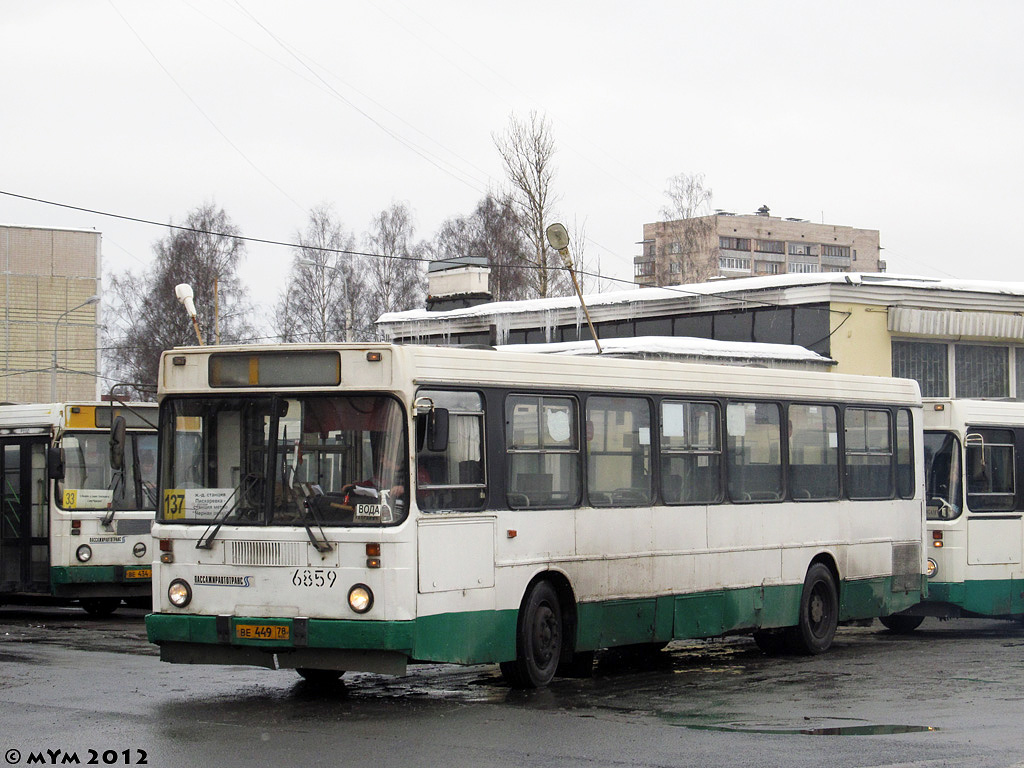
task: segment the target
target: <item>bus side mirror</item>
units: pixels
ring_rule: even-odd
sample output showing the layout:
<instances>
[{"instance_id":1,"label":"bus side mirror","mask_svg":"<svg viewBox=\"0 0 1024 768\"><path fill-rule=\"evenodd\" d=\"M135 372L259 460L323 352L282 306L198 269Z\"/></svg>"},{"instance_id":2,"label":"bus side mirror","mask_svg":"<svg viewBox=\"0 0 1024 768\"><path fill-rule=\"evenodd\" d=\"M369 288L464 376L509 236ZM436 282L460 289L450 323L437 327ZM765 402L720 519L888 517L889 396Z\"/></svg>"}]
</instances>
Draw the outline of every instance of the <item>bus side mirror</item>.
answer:
<instances>
[{"instance_id":1,"label":"bus side mirror","mask_svg":"<svg viewBox=\"0 0 1024 768\"><path fill-rule=\"evenodd\" d=\"M65 477L65 467L63 454L63 450L58 446L50 446L47 451L47 470L49 478L55 480L63 480Z\"/></svg>"},{"instance_id":2,"label":"bus side mirror","mask_svg":"<svg viewBox=\"0 0 1024 768\"><path fill-rule=\"evenodd\" d=\"M124 457L126 434L126 421L124 417L119 415L113 421L111 425L110 436L110 465L113 470L118 471L124 469Z\"/></svg>"},{"instance_id":3,"label":"bus side mirror","mask_svg":"<svg viewBox=\"0 0 1024 768\"><path fill-rule=\"evenodd\" d=\"M429 451L436 452L442 452L447 450L449 438L449 413L448 409L442 408L434 408L427 417L428 422L427 437L427 447Z\"/></svg>"}]
</instances>

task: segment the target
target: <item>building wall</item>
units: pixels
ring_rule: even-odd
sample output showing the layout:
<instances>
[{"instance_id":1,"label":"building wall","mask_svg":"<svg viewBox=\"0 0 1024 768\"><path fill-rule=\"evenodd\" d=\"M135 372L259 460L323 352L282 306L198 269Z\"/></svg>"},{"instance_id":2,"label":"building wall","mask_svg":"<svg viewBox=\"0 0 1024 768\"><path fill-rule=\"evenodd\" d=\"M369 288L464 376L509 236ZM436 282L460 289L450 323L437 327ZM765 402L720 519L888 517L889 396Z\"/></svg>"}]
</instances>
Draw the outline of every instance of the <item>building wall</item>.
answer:
<instances>
[{"instance_id":1,"label":"building wall","mask_svg":"<svg viewBox=\"0 0 1024 768\"><path fill-rule=\"evenodd\" d=\"M3 267L2 313L3 375L0 379L0 399L7 402L46 402L50 400L55 332L57 343L57 399L95 399L97 394L99 304L88 305L60 316L100 292L100 234L92 231L36 228L0 225L0 263ZM62 369L83 372L73 374Z\"/></svg>"},{"instance_id":2,"label":"building wall","mask_svg":"<svg viewBox=\"0 0 1024 768\"><path fill-rule=\"evenodd\" d=\"M837 363L834 372L888 376L892 375L891 342L887 324L887 306L838 303L832 303L830 312L832 332L830 347L830 354Z\"/></svg>"},{"instance_id":3,"label":"building wall","mask_svg":"<svg viewBox=\"0 0 1024 768\"><path fill-rule=\"evenodd\" d=\"M687 220L644 224L643 254L635 258L635 282L645 286L667 285L705 281L713 277L735 277L796 272L884 272L884 266L880 259L879 231L758 215L742 216L717 214ZM722 247L722 239L737 241ZM700 235L693 237L693 229L700 229ZM696 250L689 243L702 243Z\"/></svg>"}]
</instances>

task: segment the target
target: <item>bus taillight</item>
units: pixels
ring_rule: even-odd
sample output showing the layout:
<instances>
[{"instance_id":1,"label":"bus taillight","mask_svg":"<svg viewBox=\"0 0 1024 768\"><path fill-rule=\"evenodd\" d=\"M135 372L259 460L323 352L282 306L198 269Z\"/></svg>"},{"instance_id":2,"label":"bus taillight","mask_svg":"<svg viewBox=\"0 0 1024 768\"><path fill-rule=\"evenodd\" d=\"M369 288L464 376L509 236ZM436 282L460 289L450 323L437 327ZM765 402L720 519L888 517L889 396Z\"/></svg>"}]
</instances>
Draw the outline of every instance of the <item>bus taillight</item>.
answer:
<instances>
[{"instance_id":1,"label":"bus taillight","mask_svg":"<svg viewBox=\"0 0 1024 768\"><path fill-rule=\"evenodd\" d=\"M941 548L944 546L943 541L943 534L941 530L932 530L933 546L935 548Z\"/></svg>"},{"instance_id":2,"label":"bus taillight","mask_svg":"<svg viewBox=\"0 0 1024 768\"><path fill-rule=\"evenodd\" d=\"M173 549L173 540L169 539L160 539L159 543L160 555L160 563L170 564L174 562Z\"/></svg>"}]
</instances>

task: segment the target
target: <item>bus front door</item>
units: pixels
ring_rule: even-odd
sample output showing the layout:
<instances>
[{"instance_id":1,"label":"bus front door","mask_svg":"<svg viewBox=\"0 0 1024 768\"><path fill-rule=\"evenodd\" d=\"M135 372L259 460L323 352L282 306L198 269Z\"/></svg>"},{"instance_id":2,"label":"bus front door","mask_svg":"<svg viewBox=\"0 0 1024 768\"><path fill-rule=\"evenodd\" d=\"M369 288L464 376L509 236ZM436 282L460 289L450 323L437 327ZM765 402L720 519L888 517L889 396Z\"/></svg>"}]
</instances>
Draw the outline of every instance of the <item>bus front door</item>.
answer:
<instances>
[{"instance_id":1,"label":"bus front door","mask_svg":"<svg viewBox=\"0 0 1024 768\"><path fill-rule=\"evenodd\" d=\"M50 593L49 564L49 533L46 462L46 440L21 439L16 441L4 441L0 447L0 548L0 594L15 593Z\"/></svg>"}]
</instances>

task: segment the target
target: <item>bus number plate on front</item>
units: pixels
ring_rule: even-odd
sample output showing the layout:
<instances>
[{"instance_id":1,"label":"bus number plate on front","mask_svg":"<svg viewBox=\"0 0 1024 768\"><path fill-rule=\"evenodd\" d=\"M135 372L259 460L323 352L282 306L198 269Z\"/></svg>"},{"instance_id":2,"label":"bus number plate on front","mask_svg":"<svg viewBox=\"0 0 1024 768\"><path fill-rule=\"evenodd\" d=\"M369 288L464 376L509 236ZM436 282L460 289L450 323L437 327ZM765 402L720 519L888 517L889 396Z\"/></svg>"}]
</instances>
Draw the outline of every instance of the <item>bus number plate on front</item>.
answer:
<instances>
[{"instance_id":1,"label":"bus number plate on front","mask_svg":"<svg viewBox=\"0 0 1024 768\"><path fill-rule=\"evenodd\" d=\"M235 634L238 639L251 640L290 640L290 627L286 625L268 625L246 624L237 624L235 627Z\"/></svg>"}]
</instances>

